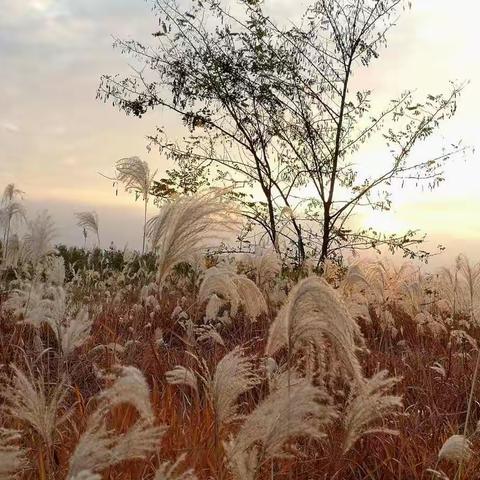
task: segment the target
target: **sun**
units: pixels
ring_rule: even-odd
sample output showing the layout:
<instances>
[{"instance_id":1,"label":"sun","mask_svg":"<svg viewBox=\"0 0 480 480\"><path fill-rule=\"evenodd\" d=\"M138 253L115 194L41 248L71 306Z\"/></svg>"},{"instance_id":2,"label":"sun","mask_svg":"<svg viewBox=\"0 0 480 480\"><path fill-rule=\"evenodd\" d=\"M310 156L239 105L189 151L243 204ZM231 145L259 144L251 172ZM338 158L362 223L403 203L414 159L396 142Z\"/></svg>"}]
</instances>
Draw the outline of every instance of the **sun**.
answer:
<instances>
[{"instance_id":1,"label":"sun","mask_svg":"<svg viewBox=\"0 0 480 480\"><path fill-rule=\"evenodd\" d=\"M52 0L31 0L30 3L31 7L35 10L39 12L45 12L52 6L53 2Z\"/></svg>"},{"instance_id":2,"label":"sun","mask_svg":"<svg viewBox=\"0 0 480 480\"><path fill-rule=\"evenodd\" d=\"M405 225L393 212L389 211L374 211L367 215L363 225L367 228L371 228L377 232L386 233L394 233L399 232L405 229Z\"/></svg>"}]
</instances>

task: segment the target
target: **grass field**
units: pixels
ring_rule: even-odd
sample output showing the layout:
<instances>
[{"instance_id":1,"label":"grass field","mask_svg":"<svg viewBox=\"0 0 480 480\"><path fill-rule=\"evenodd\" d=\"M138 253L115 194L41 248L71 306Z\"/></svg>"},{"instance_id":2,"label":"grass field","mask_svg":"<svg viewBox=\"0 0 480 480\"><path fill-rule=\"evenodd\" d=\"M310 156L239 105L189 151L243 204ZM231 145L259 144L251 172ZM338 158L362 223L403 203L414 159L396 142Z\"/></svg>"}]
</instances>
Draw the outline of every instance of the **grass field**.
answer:
<instances>
[{"instance_id":1,"label":"grass field","mask_svg":"<svg viewBox=\"0 0 480 480\"><path fill-rule=\"evenodd\" d=\"M205 226L226 225L226 219L208 201L194 216L191 203L160 218L148 234L157 244L156 254L52 247L52 220L45 214L29 224L27 235L4 252L0 306L0 361L2 376L0 426L0 478L34 479L271 479L479 479L476 426L479 417L478 352L479 325L477 320L480 268L461 255L453 266L428 275L412 264L396 266L385 260L351 262L349 266L326 263L321 273L283 263L273 250L258 247L254 253L238 255L202 255L202 240L213 238Z\"/></svg>"}]
</instances>

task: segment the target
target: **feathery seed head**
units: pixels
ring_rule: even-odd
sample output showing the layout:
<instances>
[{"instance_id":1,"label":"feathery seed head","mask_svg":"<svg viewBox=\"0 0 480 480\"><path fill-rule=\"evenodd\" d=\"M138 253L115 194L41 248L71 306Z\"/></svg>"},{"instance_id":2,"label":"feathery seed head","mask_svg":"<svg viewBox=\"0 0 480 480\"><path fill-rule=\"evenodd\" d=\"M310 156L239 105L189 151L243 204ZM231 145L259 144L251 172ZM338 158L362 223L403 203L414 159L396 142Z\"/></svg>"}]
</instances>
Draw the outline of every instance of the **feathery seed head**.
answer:
<instances>
[{"instance_id":1,"label":"feathery seed head","mask_svg":"<svg viewBox=\"0 0 480 480\"><path fill-rule=\"evenodd\" d=\"M256 471L266 461L272 458L285 455L284 446L289 440L300 437L306 437L318 439L325 437L323 429L336 415L335 409L328 404L329 400L327 395L319 389L310 384L306 379L300 379L292 384L281 386L275 390L256 407L251 414L247 416L238 434L225 447L230 466L236 480L256 478ZM263 446L260 451L259 445Z\"/></svg>"},{"instance_id":2,"label":"feathery seed head","mask_svg":"<svg viewBox=\"0 0 480 480\"><path fill-rule=\"evenodd\" d=\"M53 247L52 242L55 235L55 230L53 221L50 215L45 211L38 215L36 219L27 223L28 230L24 237L24 251L26 260L30 261L33 265L37 265L40 260L47 255L53 252Z\"/></svg>"},{"instance_id":3,"label":"feathery seed head","mask_svg":"<svg viewBox=\"0 0 480 480\"><path fill-rule=\"evenodd\" d=\"M313 276L300 281L290 293L286 303L281 309L271 326L266 347L266 355L270 356L286 345L290 356L308 344L314 344L320 352L325 346L327 341L338 360L343 367L345 374L360 383L364 380L356 353L364 344L363 336L358 325L350 315L345 305L323 278Z\"/></svg>"},{"instance_id":4,"label":"feathery seed head","mask_svg":"<svg viewBox=\"0 0 480 480\"><path fill-rule=\"evenodd\" d=\"M158 282L162 284L167 276L178 263L195 261L195 256L207 247L209 241L218 242L221 236L233 230L238 222L235 217L233 206L222 199L222 191L214 191L195 195L190 197L179 197L173 201L164 205L158 215L149 220L147 224L147 235L157 255Z\"/></svg>"},{"instance_id":5,"label":"feathery seed head","mask_svg":"<svg viewBox=\"0 0 480 480\"><path fill-rule=\"evenodd\" d=\"M19 431L0 428L0 480L10 480L14 478L16 474L24 470L28 464L26 460L26 452L16 443L22 438Z\"/></svg>"},{"instance_id":6,"label":"feathery seed head","mask_svg":"<svg viewBox=\"0 0 480 480\"><path fill-rule=\"evenodd\" d=\"M393 377L387 377L388 372L384 370L379 372L359 386L354 387L351 393L346 409L344 420L344 424L346 435L344 443L344 452L348 451L358 439L370 433L380 432L390 434L398 434L395 430L389 429L382 426L375 426L384 421L385 417L397 414L396 410L402 406L401 397L386 394L400 379Z\"/></svg>"},{"instance_id":7,"label":"feathery seed head","mask_svg":"<svg viewBox=\"0 0 480 480\"><path fill-rule=\"evenodd\" d=\"M123 183L127 192L133 191L142 196L143 200L146 201L148 197L156 172L151 173L147 162L142 160L136 156L123 158L116 162L117 179Z\"/></svg>"},{"instance_id":8,"label":"feathery seed head","mask_svg":"<svg viewBox=\"0 0 480 480\"><path fill-rule=\"evenodd\" d=\"M452 435L445 441L440 450L438 454L438 458L447 460L453 462L468 462L472 456L473 452L471 448L472 445L470 441L462 435Z\"/></svg>"},{"instance_id":9,"label":"feathery seed head","mask_svg":"<svg viewBox=\"0 0 480 480\"><path fill-rule=\"evenodd\" d=\"M54 445L55 433L56 429L68 418L68 413L61 415L60 408L67 394L68 393L62 380L48 393L43 378L36 381L28 377L16 366L12 364L13 377L11 381L7 383L0 395L5 401L5 405L1 408L11 417L16 418L31 426L42 438L48 446Z\"/></svg>"},{"instance_id":10,"label":"feathery seed head","mask_svg":"<svg viewBox=\"0 0 480 480\"><path fill-rule=\"evenodd\" d=\"M242 394L249 390L260 382L260 378L255 372L255 368L251 357L245 356L243 351L240 347L236 347L222 358L217 365L214 375L209 384L209 392L215 411L217 420L219 425L235 420L237 417L238 408L237 401Z\"/></svg>"},{"instance_id":11,"label":"feathery seed head","mask_svg":"<svg viewBox=\"0 0 480 480\"><path fill-rule=\"evenodd\" d=\"M186 385L190 387L198 393L198 382L195 373L191 370L183 366L177 365L170 371L166 372L165 376L168 383L174 385Z\"/></svg>"}]
</instances>

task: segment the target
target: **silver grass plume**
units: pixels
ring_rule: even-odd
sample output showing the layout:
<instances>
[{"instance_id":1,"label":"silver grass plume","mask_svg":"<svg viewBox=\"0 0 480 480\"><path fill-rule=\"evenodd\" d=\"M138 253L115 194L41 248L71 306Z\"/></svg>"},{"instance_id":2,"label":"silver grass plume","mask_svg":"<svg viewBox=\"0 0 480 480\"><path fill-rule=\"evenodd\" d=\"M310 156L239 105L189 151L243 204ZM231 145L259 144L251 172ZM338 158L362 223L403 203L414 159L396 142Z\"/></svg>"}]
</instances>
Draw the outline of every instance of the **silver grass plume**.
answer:
<instances>
[{"instance_id":1,"label":"silver grass plume","mask_svg":"<svg viewBox=\"0 0 480 480\"><path fill-rule=\"evenodd\" d=\"M15 317L23 317L21 323L28 323L38 330L44 323L50 327L56 338L63 355L68 356L73 353L74 349L83 345L88 338L93 321L90 317L86 308L81 308L74 318L68 318L67 313L67 299L65 289L60 286L49 286L40 282L31 283L25 281L23 288L15 289L4 304L4 309L13 311Z\"/></svg>"},{"instance_id":2,"label":"silver grass plume","mask_svg":"<svg viewBox=\"0 0 480 480\"><path fill-rule=\"evenodd\" d=\"M50 215L45 211L38 215L36 219L27 223L28 228L24 238L24 249L26 260L30 261L35 267L39 262L39 261L47 255L53 252L53 247L52 242L55 236L55 229L53 221Z\"/></svg>"},{"instance_id":3,"label":"silver grass plume","mask_svg":"<svg viewBox=\"0 0 480 480\"><path fill-rule=\"evenodd\" d=\"M19 219L20 220L25 219L26 211L25 207L19 202L11 202L4 207L0 209L0 219L3 226L4 224L6 228L10 222L15 219Z\"/></svg>"},{"instance_id":4,"label":"silver grass plume","mask_svg":"<svg viewBox=\"0 0 480 480\"><path fill-rule=\"evenodd\" d=\"M188 469L188 470L182 473L177 473L178 468L185 458L185 454L183 454L174 462L165 462L160 465L156 471L154 478L154 480L198 480L194 473L192 469Z\"/></svg>"},{"instance_id":5,"label":"silver grass plume","mask_svg":"<svg viewBox=\"0 0 480 480\"><path fill-rule=\"evenodd\" d=\"M82 470L82 471L75 475L71 476L68 477L68 480L101 480L102 478L100 475L93 473L89 470Z\"/></svg>"},{"instance_id":6,"label":"silver grass plume","mask_svg":"<svg viewBox=\"0 0 480 480\"><path fill-rule=\"evenodd\" d=\"M15 267L17 266L21 258L22 252L22 244L17 234L9 235L9 238L5 241L5 245L9 247L5 251L4 261L7 266L9 265Z\"/></svg>"},{"instance_id":7,"label":"silver grass plume","mask_svg":"<svg viewBox=\"0 0 480 480\"><path fill-rule=\"evenodd\" d=\"M11 202L17 197L22 197L22 196L24 192L16 187L14 183L9 183L5 188L2 196L1 205L5 205Z\"/></svg>"},{"instance_id":8,"label":"silver grass plume","mask_svg":"<svg viewBox=\"0 0 480 480\"><path fill-rule=\"evenodd\" d=\"M216 316L221 307L228 302L230 303L230 315L235 316L238 312L239 307L242 303L242 299L233 280L236 275L236 273L225 267L211 267L206 271L198 292L198 301L202 303L208 300L207 309L206 314L208 318ZM209 303L213 297L212 304Z\"/></svg>"},{"instance_id":9,"label":"silver grass plume","mask_svg":"<svg viewBox=\"0 0 480 480\"><path fill-rule=\"evenodd\" d=\"M77 219L77 226L78 226L86 231L92 232L96 235L98 247L100 247L99 225L99 221L98 214L94 211L85 211L81 212L74 213Z\"/></svg>"},{"instance_id":10,"label":"silver grass plume","mask_svg":"<svg viewBox=\"0 0 480 480\"><path fill-rule=\"evenodd\" d=\"M271 392L246 418L237 435L225 445L228 461L235 480L255 480L258 469L268 460L277 457L285 457L284 445L293 438L304 437L319 439L325 437L324 428L336 415L334 408L328 404L329 398L324 392L311 384L308 380L299 378L288 387L285 385Z\"/></svg>"},{"instance_id":11,"label":"silver grass plume","mask_svg":"<svg viewBox=\"0 0 480 480\"><path fill-rule=\"evenodd\" d=\"M465 255L459 255L457 260L460 270L460 274L462 275L465 282L469 309L470 319L473 325L475 325L476 317L476 311L479 306L475 304L478 302L478 295L480 292L480 263L472 265Z\"/></svg>"},{"instance_id":12,"label":"silver grass plume","mask_svg":"<svg viewBox=\"0 0 480 480\"><path fill-rule=\"evenodd\" d=\"M223 307L228 305L228 301L221 298L214 293L209 296L205 309L205 320L208 324L208 322L216 321L219 317L220 312ZM227 310L224 310L223 314L227 314L231 313L231 308L229 313Z\"/></svg>"},{"instance_id":13,"label":"silver grass plume","mask_svg":"<svg viewBox=\"0 0 480 480\"><path fill-rule=\"evenodd\" d=\"M343 368L343 374L348 377L353 378L359 385L364 381L360 365L356 354L360 347L364 347L364 340L360 328L350 315L346 307L333 289L321 278L312 276L299 282L290 293L286 303L278 313L270 328L266 349L266 355L270 356L286 345L289 358L308 344L314 344L321 352L325 347L328 341L333 352Z\"/></svg>"},{"instance_id":14,"label":"silver grass plume","mask_svg":"<svg viewBox=\"0 0 480 480\"><path fill-rule=\"evenodd\" d=\"M177 365L171 370L166 372L165 375L167 383L174 385L185 385L190 387L196 392L198 392L198 382L196 374L191 370L183 366Z\"/></svg>"},{"instance_id":15,"label":"silver grass plume","mask_svg":"<svg viewBox=\"0 0 480 480\"><path fill-rule=\"evenodd\" d=\"M238 406L237 402L239 397L259 383L261 379L255 372L255 367L252 361L252 357L245 356L242 348L236 347L225 355L217 364L213 377L208 380L208 393L214 408L217 425L220 426L226 423L233 421L238 418Z\"/></svg>"},{"instance_id":16,"label":"silver grass plume","mask_svg":"<svg viewBox=\"0 0 480 480\"><path fill-rule=\"evenodd\" d=\"M471 448L473 444L463 435L452 435L445 441L440 450L438 454L438 458L447 460L453 462L468 462L472 456L473 452Z\"/></svg>"},{"instance_id":17,"label":"silver grass plume","mask_svg":"<svg viewBox=\"0 0 480 480\"><path fill-rule=\"evenodd\" d=\"M444 267L441 268L437 277L435 287L439 292L443 302L447 304L448 309L453 317L460 311L466 310L468 308L466 302L466 290L463 279L460 274L460 260L457 256L454 268L452 270Z\"/></svg>"},{"instance_id":18,"label":"silver grass plume","mask_svg":"<svg viewBox=\"0 0 480 480\"><path fill-rule=\"evenodd\" d=\"M16 201L13 201L0 208L0 225L3 225L5 229L4 236L5 237L10 234L10 229L11 225L14 220L24 220L26 215L26 209L21 203Z\"/></svg>"},{"instance_id":19,"label":"silver grass plume","mask_svg":"<svg viewBox=\"0 0 480 480\"><path fill-rule=\"evenodd\" d=\"M61 323L66 311L66 293L63 287L49 287L43 283L37 282L24 282L23 288L15 290L5 304L5 308L7 308L14 311L14 315L23 317L22 323L27 323L38 329L45 323L50 327L58 340L60 336Z\"/></svg>"},{"instance_id":20,"label":"silver grass plume","mask_svg":"<svg viewBox=\"0 0 480 480\"><path fill-rule=\"evenodd\" d=\"M179 197L163 206L158 215L149 220L147 227L147 235L157 256L157 278L160 285L176 265L183 262L191 262L195 260L195 256L209 246L208 242L213 241L217 244L221 235L233 230L237 223L232 205L222 200L225 190L217 190L186 197Z\"/></svg>"},{"instance_id":21,"label":"silver grass plume","mask_svg":"<svg viewBox=\"0 0 480 480\"><path fill-rule=\"evenodd\" d=\"M111 387L99 395L99 399L107 401L110 409L120 404L127 403L135 407L142 419L153 422L154 416L150 400L150 393L149 388L144 376L140 370L132 366L121 366L120 373Z\"/></svg>"},{"instance_id":22,"label":"silver grass plume","mask_svg":"<svg viewBox=\"0 0 480 480\"><path fill-rule=\"evenodd\" d=\"M128 192L135 192L136 197L141 197L144 203L144 222L142 246L142 255L145 251L145 247L147 231L147 213L149 198L149 194L157 171L151 173L148 163L135 156L132 157L122 158L116 162L117 179L124 184L125 190Z\"/></svg>"},{"instance_id":23,"label":"silver grass plume","mask_svg":"<svg viewBox=\"0 0 480 480\"><path fill-rule=\"evenodd\" d=\"M43 378L36 381L28 377L17 367L12 364L13 378L4 387L0 395L5 400L5 404L2 408L8 415L21 421L27 424L37 432L48 446L52 446L54 442L56 429L68 418L68 412L60 415L60 408L67 394L67 390L62 380L48 393Z\"/></svg>"},{"instance_id":24,"label":"silver grass plume","mask_svg":"<svg viewBox=\"0 0 480 480\"><path fill-rule=\"evenodd\" d=\"M23 322L31 324L38 328L41 326L42 322L46 321L46 318L50 310L50 301L44 299L45 289L45 284L38 282L35 283L24 281L20 288L14 290L10 295L3 305L3 310L11 311L16 319L22 318Z\"/></svg>"},{"instance_id":25,"label":"silver grass plume","mask_svg":"<svg viewBox=\"0 0 480 480\"><path fill-rule=\"evenodd\" d=\"M103 391L97 398L99 403L96 409L89 417L86 429L80 438L70 460L70 465L68 478L71 480L86 470L94 474L125 460L143 458L156 449L161 438L165 431L165 427L157 427L153 425L154 418L148 386L141 372L133 366L121 367L120 374L110 388ZM106 416L113 407L120 404L131 404L137 411L140 417L127 432L121 435L106 427Z\"/></svg>"},{"instance_id":26,"label":"silver grass plume","mask_svg":"<svg viewBox=\"0 0 480 480\"><path fill-rule=\"evenodd\" d=\"M125 190L128 192L134 192L141 196L144 200L148 197L156 172L151 173L148 163L146 161L142 161L139 157L133 156L120 159L115 164L117 172L117 179L124 184Z\"/></svg>"},{"instance_id":27,"label":"silver grass plume","mask_svg":"<svg viewBox=\"0 0 480 480\"><path fill-rule=\"evenodd\" d=\"M197 341L201 342L203 341L210 340L217 344L221 345L221 346L225 347L225 343L222 337L218 331L211 325L202 325L195 329L195 333L197 336Z\"/></svg>"},{"instance_id":28,"label":"silver grass plume","mask_svg":"<svg viewBox=\"0 0 480 480\"><path fill-rule=\"evenodd\" d=\"M59 286L63 285L65 281L65 265L64 260L62 256L48 256L45 263L45 274L47 283Z\"/></svg>"},{"instance_id":29,"label":"silver grass plume","mask_svg":"<svg viewBox=\"0 0 480 480\"><path fill-rule=\"evenodd\" d=\"M195 357L199 365L200 373L196 373L185 367L177 365L174 369L166 373L167 382L171 384L186 385L198 392L199 386L197 377L201 379L215 415L216 427L219 428L223 425L238 419L238 406L237 402L239 397L259 383L261 379L255 372L255 368L252 357L244 356L244 350L240 347L236 347L225 355L218 363L213 374L208 368L205 362Z\"/></svg>"},{"instance_id":30,"label":"silver grass plume","mask_svg":"<svg viewBox=\"0 0 480 480\"><path fill-rule=\"evenodd\" d=\"M70 320L66 326L62 326L60 330L60 341L63 355L67 357L78 347L84 344L90 335L90 331L93 321L89 316L87 308L83 307L74 318Z\"/></svg>"},{"instance_id":31,"label":"silver grass plume","mask_svg":"<svg viewBox=\"0 0 480 480\"><path fill-rule=\"evenodd\" d=\"M259 287L264 289L280 272L282 267L281 260L273 249L257 248L254 254L246 254L242 259L243 263L245 263L248 268L255 273L255 282Z\"/></svg>"},{"instance_id":32,"label":"silver grass plume","mask_svg":"<svg viewBox=\"0 0 480 480\"><path fill-rule=\"evenodd\" d=\"M205 273L204 278L200 287L198 296L200 303L208 300L211 296L215 294L224 298L230 302L231 307L230 311L231 317L237 314L239 306L242 305L248 318L253 321L260 315L267 312L267 306L264 296L255 283L243 275L240 275L225 267L211 267Z\"/></svg>"},{"instance_id":33,"label":"silver grass plume","mask_svg":"<svg viewBox=\"0 0 480 480\"><path fill-rule=\"evenodd\" d=\"M361 288L368 287L368 280L363 270L361 261L356 261L349 265L348 269L341 282L340 287L343 292L347 294L356 286L358 286Z\"/></svg>"},{"instance_id":34,"label":"silver grass plume","mask_svg":"<svg viewBox=\"0 0 480 480\"><path fill-rule=\"evenodd\" d=\"M0 204L0 227L3 227L4 231L3 236L3 258L6 262L10 247L11 229L12 223L17 220L21 221L25 221L26 212L24 206L15 200L16 197L21 197L23 193L21 190L17 189L13 183L6 185L4 190Z\"/></svg>"},{"instance_id":35,"label":"silver grass plume","mask_svg":"<svg viewBox=\"0 0 480 480\"><path fill-rule=\"evenodd\" d=\"M352 264L342 282L342 289L344 292L353 290L356 286L374 296L377 303L388 304L395 302L405 303L412 292L408 289L418 281L418 270L411 263L405 262L399 267L384 261L359 261Z\"/></svg>"},{"instance_id":36,"label":"silver grass plume","mask_svg":"<svg viewBox=\"0 0 480 480\"><path fill-rule=\"evenodd\" d=\"M27 464L26 457L26 453L17 443L21 438L20 432L13 430L0 428L0 480L12 480L18 472L19 473L26 468Z\"/></svg>"},{"instance_id":37,"label":"silver grass plume","mask_svg":"<svg viewBox=\"0 0 480 480\"><path fill-rule=\"evenodd\" d=\"M244 307L246 315L253 321L262 314L267 313L268 308L264 296L255 283L248 278L242 275L237 275L233 281L236 286Z\"/></svg>"},{"instance_id":38,"label":"silver grass plume","mask_svg":"<svg viewBox=\"0 0 480 480\"><path fill-rule=\"evenodd\" d=\"M346 452L351 449L357 440L366 435L372 433L376 433L397 434L397 431L384 427L382 424L387 416L395 415L398 408L402 406L402 402L401 397L387 394L396 383L400 380L394 377L387 377L388 372L384 370L374 375L372 378L366 379L363 385L353 387L346 408L343 422L346 434L343 449Z\"/></svg>"},{"instance_id":39,"label":"silver grass plume","mask_svg":"<svg viewBox=\"0 0 480 480\"><path fill-rule=\"evenodd\" d=\"M3 229L3 259L6 261L10 253L12 237L11 230L13 225L26 220L26 211L24 206L20 203L16 201L10 201L0 209L0 225Z\"/></svg>"},{"instance_id":40,"label":"silver grass plume","mask_svg":"<svg viewBox=\"0 0 480 480\"><path fill-rule=\"evenodd\" d=\"M476 326L476 311L478 307L475 304L477 300L478 290L480 283L480 262L472 266L465 255L459 255L456 260L456 270L463 276L466 286L470 318L471 326ZM477 349L475 366L468 400L466 417L463 432L463 439L467 442L467 434L469 426L476 386L477 384L480 366L480 350ZM462 479L463 467L463 463L469 459L461 457L459 467L458 478ZM468 452L467 447L464 452Z\"/></svg>"},{"instance_id":41,"label":"silver grass plume","mask_svg":"<svg viewBox=\"0 0 480 480\"><path fill-rule=\"evenodd\" d=\"M434 478L438 480L450 480L450 477L443 472L438 470L427 468L425 471L433 476L431 477Z\"/></svg>"}]
</instances>

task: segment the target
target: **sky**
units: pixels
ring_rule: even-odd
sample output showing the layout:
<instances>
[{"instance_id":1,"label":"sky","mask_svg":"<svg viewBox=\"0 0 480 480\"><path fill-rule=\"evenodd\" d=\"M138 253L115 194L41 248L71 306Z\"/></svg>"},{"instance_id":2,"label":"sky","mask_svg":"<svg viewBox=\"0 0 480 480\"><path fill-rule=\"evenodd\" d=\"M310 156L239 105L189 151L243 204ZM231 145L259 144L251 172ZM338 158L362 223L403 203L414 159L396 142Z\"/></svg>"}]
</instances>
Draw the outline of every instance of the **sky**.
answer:
<instances>
[{"instance_id":1,"label":"sky","mask_svg":"<svg viewBox=\"0 0 480 480\"><path fill-rule=\"evenodd\" d=\"M116 196L111 183L99 174L111 175L116 159L136 155L140 156L161 173L171 165L155 151L147 153L145 136L152 133L156 124L163 125L170 120L160 111L139 119L126 116L110 105L95 99L101 73L129 73L128 59L112 48L112 35L150 41L157 26L147 0L0 0L0 189L12 181L26 192L25 200L30 216L46 207L56 221L59 241L71 244L82 244L82 231L76 226L73 212L94 209L99 213L101 234L104 244L114 240L117 246L138 247L141 241L142 207L123 191ZM377 101L386 102L408 88L416 88L419 95L445 91L449 80L470 81L460 100L456 117L443 126L431 147L436 148L460 140L474 148L477 144L480 74L480 33L477 22L480 4L471 0L416 0L390 33L388 47L371 67L358 73L354 79L356 86L373 90ZM448 249L441 261L449 261L460 251L476 259L480 256L480 222L479 153L470 153L450 164L446 170L446 182L434 192L409 189L394 191L392 212L384 215L374 214L363 220L367 225L388 230L419 228L429 236L429 245L444 244ZM271 12L281 17L292 17L298 12L298 2L293 0L265 0ZM364 152L373 164L382 162L382 152L374 146Z\"/></svg>"}]
</instances>

